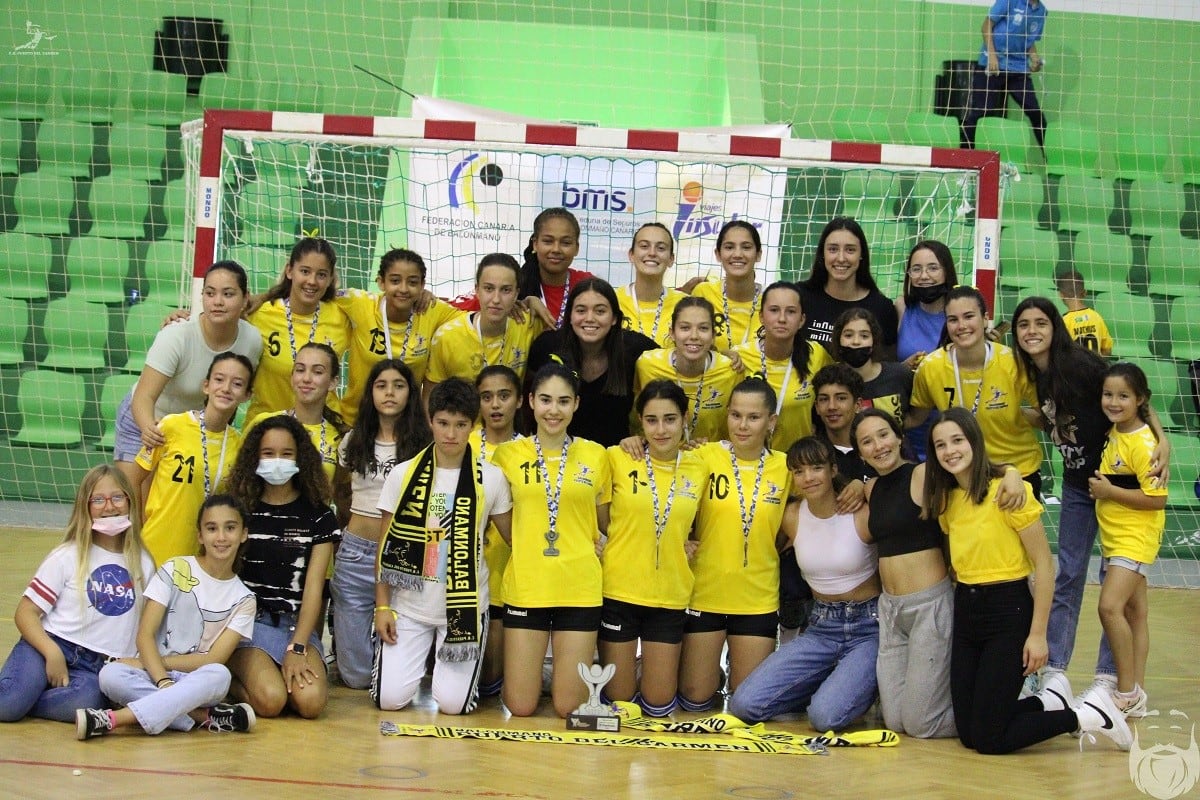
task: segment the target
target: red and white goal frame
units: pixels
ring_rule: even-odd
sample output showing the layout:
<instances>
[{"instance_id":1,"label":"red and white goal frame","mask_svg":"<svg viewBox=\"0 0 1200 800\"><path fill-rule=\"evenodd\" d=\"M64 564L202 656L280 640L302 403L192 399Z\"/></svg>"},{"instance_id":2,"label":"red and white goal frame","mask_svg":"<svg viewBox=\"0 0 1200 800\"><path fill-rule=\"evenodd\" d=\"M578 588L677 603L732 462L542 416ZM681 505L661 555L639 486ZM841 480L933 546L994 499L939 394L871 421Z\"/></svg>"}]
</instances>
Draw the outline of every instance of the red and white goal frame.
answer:
<instances>
[{"instance_id":1,"label":"red and white goal frame","mask_svg":"<svg viewBox=\"0 0 1200 800\"><path fill-rule=\"evenodd\" d=\"M782 167L810 167L836 163L897 168L936 168L976 172L978 176L975 205L972 280L994 311L999 257L1000 161L997 152L906 145L763 137L681 131L578 127L569 125L481 122L263 111L207 110L204 115L194 201L193 298L198 297L201 278L215 258L222 197L221 191L223 142L227 133L243 132L325 137L331 140L357 141L381 138L402 147L490 148L578 148L616 158L671 158L737 160L742 163L759 163Z\"/></svg>"}]
</instances>

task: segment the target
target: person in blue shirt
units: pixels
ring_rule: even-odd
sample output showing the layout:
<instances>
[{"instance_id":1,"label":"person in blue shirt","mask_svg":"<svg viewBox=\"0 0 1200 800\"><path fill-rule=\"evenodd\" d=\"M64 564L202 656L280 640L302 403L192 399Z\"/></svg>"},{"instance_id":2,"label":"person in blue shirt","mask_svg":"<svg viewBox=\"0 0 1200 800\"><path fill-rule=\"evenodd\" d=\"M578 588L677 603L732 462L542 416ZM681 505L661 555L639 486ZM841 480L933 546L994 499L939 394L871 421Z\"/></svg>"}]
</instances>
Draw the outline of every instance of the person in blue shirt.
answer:
<instances>
[{"instance_id":1,"label":"person in blue shirt","mask_svg":"<svg viewBox=\"0 0 1200 800\"><path fill-rule=\"evenodd\" d=\"M1047 12L1041 0L995 0L982 26L983 45L974 74L969 106L961 124L960 139L963 148L973 148L977 123L989 111L1001 107L1007 96L1013 97L1031 122L1037 142L1044 149L1046 119L1040 108L1030 75L1043 68L1043 61L1036 49L1036 43L1042 38Z\"/></svg>"}]
</instances>

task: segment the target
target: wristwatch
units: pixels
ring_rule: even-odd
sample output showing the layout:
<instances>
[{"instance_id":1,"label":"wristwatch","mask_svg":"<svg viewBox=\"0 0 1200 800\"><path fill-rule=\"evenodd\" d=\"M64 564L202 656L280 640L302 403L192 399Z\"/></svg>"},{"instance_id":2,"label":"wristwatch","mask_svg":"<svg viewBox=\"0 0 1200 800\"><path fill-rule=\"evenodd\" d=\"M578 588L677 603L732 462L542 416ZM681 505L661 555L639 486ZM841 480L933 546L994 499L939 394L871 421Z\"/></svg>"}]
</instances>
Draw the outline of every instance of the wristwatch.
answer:
<instances>
[{"instance_id":1,"label":"wristwatch","mask_svg":"<svg viewBox=\"0 0 1200 800\"><path fill-rule=\"evenodd\" d=\"M288 652L303 656L306 654L306 645L303 643L297 642L293 642L287 647L285 652Z\"/></svg>"}]
</instances>

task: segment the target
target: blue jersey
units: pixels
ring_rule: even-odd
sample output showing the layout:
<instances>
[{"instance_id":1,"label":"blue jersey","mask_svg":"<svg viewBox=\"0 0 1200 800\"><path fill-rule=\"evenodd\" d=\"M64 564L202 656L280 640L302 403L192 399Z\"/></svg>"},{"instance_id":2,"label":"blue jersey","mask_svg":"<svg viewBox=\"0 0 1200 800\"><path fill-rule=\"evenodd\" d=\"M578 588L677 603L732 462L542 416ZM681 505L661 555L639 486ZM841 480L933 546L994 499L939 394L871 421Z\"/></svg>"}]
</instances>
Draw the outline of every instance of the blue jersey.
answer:
<instances>
[{"instance_id":1,"label":"blue jersey","mask_svg":"<svg viewBox=\"0 0 1200 800\"><path fill-rule=\"evenodd\" d=\"M1028 50L1042 37L1047 11L1044 3L1027 0L996 0L988 14L993 26L993 39L1001 71L1025 73L1029 71ZM986 41L981 48L979 66L987 67Z\"/></svg>"}]
</instances>

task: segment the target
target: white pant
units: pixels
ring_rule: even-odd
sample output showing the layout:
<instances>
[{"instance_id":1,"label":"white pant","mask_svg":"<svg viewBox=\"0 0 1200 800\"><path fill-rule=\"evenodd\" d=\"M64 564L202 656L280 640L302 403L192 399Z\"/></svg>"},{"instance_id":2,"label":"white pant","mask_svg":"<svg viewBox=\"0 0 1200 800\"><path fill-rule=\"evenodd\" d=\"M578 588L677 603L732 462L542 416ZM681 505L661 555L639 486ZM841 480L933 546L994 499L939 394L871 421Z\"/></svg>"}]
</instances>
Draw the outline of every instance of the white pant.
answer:
<instances>
[{"instance_id":1,"label":"white pant","mask_svg":"<svg viewBox=\"0 0 1200 800\"><path fill-rule=\"evenodd\" d=\"M413 620L401 614L396 621L397 644L379 643L376 650L371 691L378 707L383 710L398 710L411 703L426 672L427 659L431 648L440 649L447 635L447 627L430 625ZM475 709L478 699L478 682L481 659L462 662L446 662L435 659L431 689L440 713L454 715L469 713ZM485 614L482 628L486 632L487 622ZM485 642L481 642L481 653Z\"/></svg>"},{"instance_id":2,"label":"white pant","mask_svg":"<svg viewBox=\"0 0 1200 800\"><path fill-rule=\"evenodd\" d=\"M224 664L207 664L191 672L168 671L169 677L175 681L174 685L161 689L156 687L145 670L114 661L102 667L99 676L101 690L113 701L130 709L146 733L155 735L168 728L184 731L191 730L196 724L187 714L197 708L208 708L221 702L228 692L231 680L229 669Z\"/></svg>"}]
</instances>

